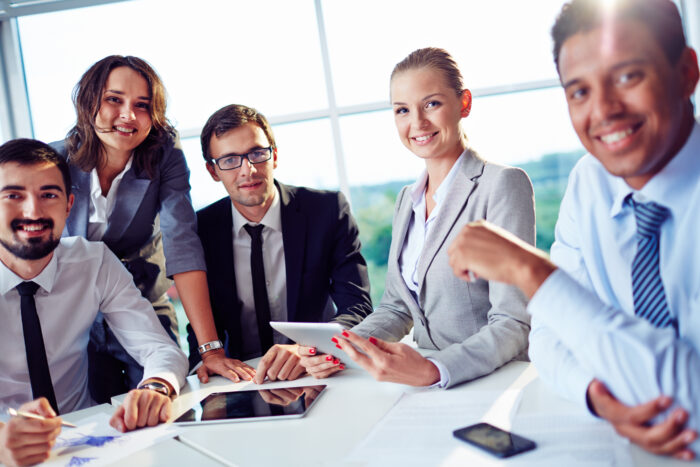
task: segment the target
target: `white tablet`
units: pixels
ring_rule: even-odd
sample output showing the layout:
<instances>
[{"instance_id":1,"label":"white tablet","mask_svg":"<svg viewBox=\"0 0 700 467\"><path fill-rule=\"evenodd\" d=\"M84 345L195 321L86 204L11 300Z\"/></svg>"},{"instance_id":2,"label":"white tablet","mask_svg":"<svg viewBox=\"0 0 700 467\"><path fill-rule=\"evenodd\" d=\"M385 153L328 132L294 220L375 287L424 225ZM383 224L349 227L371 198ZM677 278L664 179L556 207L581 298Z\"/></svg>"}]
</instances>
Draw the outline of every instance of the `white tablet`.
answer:
<instances>
[{"instance_id":1,"label":"white tablet","mask_svg":"<svg viewBox=\"0 0 700 467\"><path fill-rule=\"evenodd\" d=\"M186 425L209 423L236 422L287 419L303 417L326 387L326 385L287 387L269 389L232 391L233 392L218 392L210 394L174 421L174 423Z\"/></svg>"},{"instance_id":2,"label":"white tablet","mask_svg":"<svg viewBox=\"0 0 700 467\"><path fill-rule=\"evenodd\" d=\"M279 322L271 321L270 324L272 328L289 338L298 344L316 348L321 353L333 355L337 358L344 364L346 368L352 368L361 369L361 366L348 357L343 350L337 348L335 343L330 340L335 335L340 335L344 329L340 324L336 323Z\"/></svg>"}]
</instances>

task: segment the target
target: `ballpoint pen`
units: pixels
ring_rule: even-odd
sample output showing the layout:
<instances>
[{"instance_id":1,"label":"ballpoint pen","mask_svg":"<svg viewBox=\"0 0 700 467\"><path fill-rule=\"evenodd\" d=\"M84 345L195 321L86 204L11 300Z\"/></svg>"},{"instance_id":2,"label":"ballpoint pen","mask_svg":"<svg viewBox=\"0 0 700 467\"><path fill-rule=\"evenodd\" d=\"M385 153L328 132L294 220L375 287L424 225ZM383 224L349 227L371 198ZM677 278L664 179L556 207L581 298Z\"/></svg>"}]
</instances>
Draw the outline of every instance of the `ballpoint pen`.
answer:
<instances>
[{"instance_id":1,"label":"ballpoint pen","mask_svg":"<svg viewBox=\"0 0 700 467\"><path fill-rule=\"evenodd\" d=\"M47 418L40 415L28 412L22 411L17 410L12 408L8 408L7 411L11 416L21 416L27 418L39 420L47 420ZM71 423L62 420L61 423L62 426L73 428L77 428L77 426Z\"/></svg>"}]
</instances>

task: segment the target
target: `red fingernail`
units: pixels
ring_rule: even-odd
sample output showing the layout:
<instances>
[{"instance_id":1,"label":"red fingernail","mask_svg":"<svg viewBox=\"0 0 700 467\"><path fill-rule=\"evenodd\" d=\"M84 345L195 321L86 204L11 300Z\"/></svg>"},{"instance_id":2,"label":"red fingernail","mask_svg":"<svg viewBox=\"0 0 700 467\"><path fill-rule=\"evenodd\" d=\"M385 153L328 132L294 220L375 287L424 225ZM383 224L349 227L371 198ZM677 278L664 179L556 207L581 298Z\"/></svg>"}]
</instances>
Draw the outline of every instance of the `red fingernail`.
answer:
<instances>
[{"instance_id":1,"label":"red fingernail","mask_svg":"<svg viewBox=\"0 0 700 467\"><path fill-rule=\"evenodd\" d=\"M338 342L338 340L334 337L332 337L331 341L337 344Z\"/></svg>"},{"instance_id":2,"label":"red fingernail","mask_svg":"<svg viewBox=\"0 0 700 467\"><path fill-rule=\"evenodd\" d=\"M330 355L327 355L326 358L327 361L330 361L334 358Z\"/></svg>"},{"instance_id":3,"label":"red fingernail","mask_svg":"<svg viewBox=\"0 0 700 467\"><path fill-rule=\"evenodd\" d=\"M314 348L310 348L309 351L309 353L314 354L316 354L316 349Z\"/></svg>"},{"instance_id":4,"label":"red fingernail","mask_svg":"<svg viewBox=\"0 0 700 467\"><path fill-rule=\"evenodd\" d=\"M345 365L344 364L340 364L339 367L340 370L344 370L345 369Z\"/></svg>"},{"instance_id":5,"label":"red fingernail","mask_svg":"<svg viewBox=\"0 0 700 467\"><path fill-rule=\"evenodd\" d=\"M345 337L349 337L349 333L348 332L344 330L342 333L343 336Z\"/></svg>"},{"instance_id":6,"label":"red fingernail","mask_svg":"<svg viewBox=\"0 0 700 467\"><path fill-rule=\"evenodd\" d=\"M334 359L333 362L336 366L337 365L340 363L338 359Z\"/></svg>"},{"instance_id":7,"label":"red fingernail","mask_svg":"<svg viewBox=\"0 0 700 467\"><path fill-rule=\"evenodd\" d=\"M340 345L337 345L335 346L339 349L343 349L342 348Z\"/></svg>"},{"instance_id":8,"label":"red fingernail","mask_svg":"<svg viewBox=\"0 0 700 467\"><path fill-rule=\"evenodd\" d=\"M375 337L371 336L369 338L370 343L374 344L375 346L377 343L377 339Z\"/></svg>"}]
</instances>

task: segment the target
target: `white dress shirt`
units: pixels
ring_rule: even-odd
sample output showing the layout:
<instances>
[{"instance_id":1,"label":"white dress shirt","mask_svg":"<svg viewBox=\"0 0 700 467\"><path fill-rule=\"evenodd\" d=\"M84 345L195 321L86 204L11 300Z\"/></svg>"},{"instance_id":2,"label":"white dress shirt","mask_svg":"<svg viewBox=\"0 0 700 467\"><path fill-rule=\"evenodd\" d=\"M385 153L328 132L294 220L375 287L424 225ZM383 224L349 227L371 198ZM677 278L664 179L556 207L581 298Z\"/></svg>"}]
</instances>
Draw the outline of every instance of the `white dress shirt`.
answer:
<instances>
[{"instance_id":1,"label":"white dress shirt","mask_svg":"<svg viewBox=\"0 0 700 467\"><path fill-rule=\"evenodd\" d=\"M150 304L135 286L132 277L110 250L102 242L91 242L81 237L64 237L47 265L32 281L40 286L35 295L35 302L41 324L50 372L60 412L64 413L87 407L93 404L88 391L87 366L87 349L90 329L100 309L124 348L144 367L144 378L157 377L165 379L178 391L184 381L188 365L185 355L166 334ZM0 262L0 311L3 315L0 332L0 403L17 406L32 399L23 334L19 294L15 287L24 280Z\"/></svg>"},{"instance_id":2,"label":"white dress shirt","mask_svg":"<svg viewBox=\"0 0 700 467\"><path fill-rule=\"evenodd\" d=\"M617 398L627 405L646 402L662 394L674 397L674 406L683 407L690 412L689 428L700 429L700 255L698 245L700 224L700 125L695 124L689 139L679 153L639 191L632 190L621 178L610 175L592 155L584 156L571 173L556 227L556 240L551 251L552 259L560 268L547 279L530 302L528 309L533 316L530 340L530 355L541 376L563 395L584 404L588 385L594 377L603 381ZM631 281L631 267L637 246L634 210L623 201L630 193L637 200L655 202L669 209L671 214L660 227L660 270L671 316L678 321L678 337L673 328L656 329L646 319L635 317ZM700 444L697 440L692 446L698 453Z\"/></svg>"},{"instance_id":3,"label":"white dress shirt","mask_svg":"<svg viewBox=\"0 0 700 467\"><path fill-rule=\"evenodd\" d=\"M109 217L113 211L119 186L124 175L132 167L133 156L131 156L123 170L115 177L111 184L110 188L106 197L102 195L102 190L96 168L92 168L90 182L90 192L89 215L87 238L93 241L101 241L106 231Z\"/></svg>"},{"instance_id":4,"label":"white dress shirt","mask_svg":"<svg viewBox=\"0 0 700 467\"><path fill-rule=\"evenodd\" d=\"M427 170L423 172L411 188L411 194L413 213L407 231L406 237L399 255L399 268L402 276L414 299L418 302L417 296L419 292L418 275L418 266L426 240L445 200L446 195L464 158L464 152L455 162L445 178L435 192L432 199L437 203L426 220L426 192L428 180ZM447 386L449 379L449 374L445 366L430 357L429 360L436 365L440 373L440 381L436 384L441 387Z\"/></svg>"},{"instance_id":5,"label":"white dress shirt","mask_svg":"<svg viewBox=\"0 0 700 467\"><path fill-rule=\"evenodd\" d=\"M242 304L241 313L242 345L242 360L260 356L261 352L254 298L251 268L251 237L243 227L247 224L254 226L258 224L247 220L235 207L232 202L233 222L233 256L237 295ZM286 271L283 238L282 232L280 195L276 187L273 201L259 224L264 225L262 233L263 249L263 259L268 298L270 309L270 316L273 321L287 321L287 302ZM285 337L273 330L273 342L277 344L288 342Z\"/></svg>"}]
</instances>

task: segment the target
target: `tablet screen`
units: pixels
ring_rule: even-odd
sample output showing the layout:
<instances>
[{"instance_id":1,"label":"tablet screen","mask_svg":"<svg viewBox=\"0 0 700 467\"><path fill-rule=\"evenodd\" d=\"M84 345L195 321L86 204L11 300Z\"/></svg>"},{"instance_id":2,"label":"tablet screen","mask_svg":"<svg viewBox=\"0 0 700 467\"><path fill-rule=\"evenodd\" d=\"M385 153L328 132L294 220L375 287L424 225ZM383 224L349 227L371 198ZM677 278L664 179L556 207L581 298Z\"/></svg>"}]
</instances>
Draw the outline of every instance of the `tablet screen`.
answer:
<instances>
[{"instance_id":1,"label":"tablet screen","mask_svg":"<svg viewBox=\"0 0 700 467\"><path fill-rule=\"evenodd\" d=\"M327 385L317 385L257 390L250 390L212 393L178 418L174 423L194 423L232 421L254 421L268 419L291 418L298 418L303 416Z\"/></svg>"}]
</instances>

